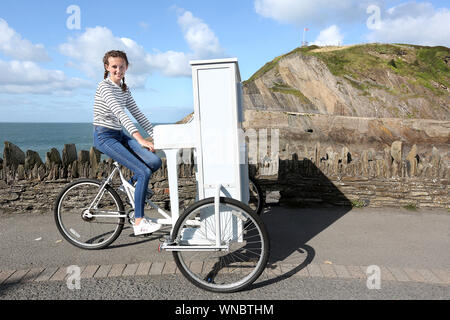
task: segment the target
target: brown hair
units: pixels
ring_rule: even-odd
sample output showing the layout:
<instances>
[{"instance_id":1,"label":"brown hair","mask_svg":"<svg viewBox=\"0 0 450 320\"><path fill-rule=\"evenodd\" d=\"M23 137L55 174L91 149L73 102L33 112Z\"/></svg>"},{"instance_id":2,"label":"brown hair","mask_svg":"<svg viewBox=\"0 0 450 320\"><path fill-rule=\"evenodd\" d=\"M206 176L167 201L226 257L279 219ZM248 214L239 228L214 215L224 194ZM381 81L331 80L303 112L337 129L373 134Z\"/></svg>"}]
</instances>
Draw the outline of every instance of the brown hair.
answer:
<instances>
[{"instance_id":1,"label":"brown hair","mask_svg":"<svg viewBox=\"0 0 450 320\"><path fill-rule=\"evenodd\" d=\"M116 58L122 58L125 62L128 67L129 63L125 52L116 50L112 50L110 51L109 51L104 55L103 62L105 68L104 75L104 79L106 79L109 73L106 69L106 65L109 65L109 61L107 60L111 57ZM125 77L123 77L122 85L121 87L124 92L127 90L127 86L125 83Z\"/></svg>"}]
</instances>

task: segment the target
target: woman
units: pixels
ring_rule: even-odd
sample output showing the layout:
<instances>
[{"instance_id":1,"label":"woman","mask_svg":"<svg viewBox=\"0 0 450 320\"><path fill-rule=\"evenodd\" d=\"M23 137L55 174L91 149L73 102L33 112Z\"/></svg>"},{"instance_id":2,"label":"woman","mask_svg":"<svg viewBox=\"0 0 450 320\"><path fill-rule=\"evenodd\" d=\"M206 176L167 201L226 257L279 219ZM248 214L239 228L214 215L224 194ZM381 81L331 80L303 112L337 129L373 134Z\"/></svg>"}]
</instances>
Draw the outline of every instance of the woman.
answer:
<instances>
[{"instance_id":1,"label":"woman","mask_svg":"<svg viewBox=\"0 0 450 320\"><path fill-rule=\"evenodd\" d=\"M161 165L161 159L154 154L154 147L153 143L144 139L125 112L125 107L148 134L153 137L153 126L137 106L125 82L125 75L129 64L126 53L114 50L106 53L103 59L105 71L103 81L99 83L95 96L94 107L94 147L129 169L134 173L135 187L135 222L133 226L135 235L151 233L160 229L162 225L154 223L144 216L144 207L148 184L152 173L159 169ZM131 138L122 130L122 125L129 134Z\"/></svg>"}]
</instances>

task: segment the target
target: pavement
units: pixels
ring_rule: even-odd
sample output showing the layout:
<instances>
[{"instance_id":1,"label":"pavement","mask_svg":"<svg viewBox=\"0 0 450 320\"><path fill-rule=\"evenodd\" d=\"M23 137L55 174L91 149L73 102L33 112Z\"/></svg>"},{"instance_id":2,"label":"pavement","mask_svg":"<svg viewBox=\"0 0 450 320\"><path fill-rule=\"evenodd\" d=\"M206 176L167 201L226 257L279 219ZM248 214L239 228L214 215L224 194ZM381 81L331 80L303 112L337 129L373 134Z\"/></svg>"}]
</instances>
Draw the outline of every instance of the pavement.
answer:
<instances>
[{"instance_id":1,"label":"pavement","mask_svg":"<svg viewBox=\"0 0 450 320\"><path fill-rule=\"evenodd\" d=\"M375 271L379 273L383 282L439 285L448 294L450 287L450 212L446 209L420 209L413 211L396 208L301 208L269 207L262 215L268 230L271 242L271 253L269 263L257 286L269 286L287 278L321 281L325 279L342 280L368 280ZM107 248L102 250L82 250L67 243L59 233L55 225L53 214L44 214L22 214L0 215L0 298L3 289L15 284L43 284L67 280L71 273L70 266L79 266L82 279L104 279L138 277L181 276L170 253L156 251L161 239L170 229L163 229L149 237L134 237L130 226L126 227L119 238Z\"/></svg>"}]
</instances>

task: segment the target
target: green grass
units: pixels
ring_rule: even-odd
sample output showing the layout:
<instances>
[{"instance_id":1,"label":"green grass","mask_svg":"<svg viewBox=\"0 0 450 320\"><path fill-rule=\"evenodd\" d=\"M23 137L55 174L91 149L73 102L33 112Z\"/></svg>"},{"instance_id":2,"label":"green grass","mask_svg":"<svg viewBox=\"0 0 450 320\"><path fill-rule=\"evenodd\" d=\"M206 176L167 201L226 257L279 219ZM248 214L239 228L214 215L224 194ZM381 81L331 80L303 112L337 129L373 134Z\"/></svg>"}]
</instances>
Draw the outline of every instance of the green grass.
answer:
<instances>
[{"instance_id":1,"label":"green grass","mask_svg":"<svg viewBox=\"0 0 450 320\"><path fill-rule=\"evenodd\" d=\"M384 70L388 68L397 74L413 80L415 84L422 86L430 90L436 94L448 94L447 92L434 86L433 82L450 87L450 69L444 61L445 57L450 58L450 49L445 47L429 47L401 48L391 45L368 45L364 46L358 46L334 52L326 53L317 53L317 56L322 58L334 75L341 76L348 74L357 79L364 79L371 70L377 69ZM396 56L388 61L370 54L372 52L376 52L382 54ZM404 61L407 54L410 61Z\"/></svg>"},{"instance_id":2,"label":"green grass","mask_svg":"<svg viewBox=\"0 0 450 320\"><path fill-rule=\"evenodd\" d=\"M418 208L417 208L416 204L412 203L408 204L402 207L405 209L412 211L417 211Z\"/></svg>"},{"instance_id":3,"label":"green grass","mask_svg":"<svg viewBox=\"0 0 450 320\"><path fill-rule=\"evenodd\" d=\"M355 88L359 90L364 91L369 87L367 84L357 81L356 81L352 79L347 77L346 80Z\"/></svg>"},{"instance_id":4,"label":"green grass","mask_svg":"<svg viewBox=\"0 0 450 320\"><path fill-rule=\"evenodd\" d=\"M269 88L272 92L280 92L280 93L293 95L300 99L300 101L304 104L312 104L310 100L305 96L303 95L301 91L297 89L285 84L275 83L273 87Z\"/></svg>"},{"instance_id":5,"label":"green grass","mask_svg":"<svg viewBox=\"0 0 450 320\"><path fill-rule=\"evenodd\" d=\"M312 52L306 53L320 58L327 66L332 74L336 76L340 76L349 75L353 78L358 79L363 74L367 74L367 71L376 67L380 67L380 59L367 53L374 48L380 50L381 47L370 45L358 45L340 50L324 52Z\"/></svg>"},{"instance_id":6,"label":"green grass","mask_svg":"<svg viewBox=\"0 0 450 320\"><path fill-rule=\"evenodd\" d=\"M396 63L394 59L392 59L388 62L388 66L389 65L394 68L397 69L397 67Z\"/></svg>"},{"instance_id":7,"label":"green grass","mask_svg":"<svg viewBox=\"0 0 450 320\"><path fill-rule=\"evenodd\" d=\"M253 81L274 69L277 75L279 61L288 56L295 54L307 56L313 56L323 61L333 75L339 78L339 82L346 81L356 89L360 91L362 95L369 95L371 89L375 88L383 90L400 98L408 99L412 97L428 99L430 94L441 96L448 95L448 91L440 85L450 88L450 69L446 62L450 60L450 49L442 46L430 47L405 44L380 44L376 43L351 46L347 48L331 51L313 52L318 46L299 47L286 54L277 57L267 63L248 79L245 83ZM412 92L403 84L399 86L389 86L379 85L367 79L371 74L377 77L388 71L398 75L417 89ZM281 84L276 84L269 90L297 96L305 103L311 102L298 90ZM419 87L426 89L427 93L422 93ZM407 117L414 118L415 114L410 113Z\"/></svg>"},{"instance_id":8,"label":"green grass","mask_svg":"<svg viewBox=\"0 0 450 320\"><path fill-rule=\"evenodd\" d=\"M418 79L420 79L423 84L429 84L425 87L431 88L434 92L441 91L437 89L431 84L431 80L432 81L443 84L447 87L450 87L450 69L444 61L444 57L450 59L450 49L445 47L425 47L418 50L417 56L418 60L418 66L415 66L415 74Z\"/></svg>"},{"instance_id":9,"label":"green grass","mask_svg":"<svg viewBox=\"0 0 450 320\"><path fill-rule=\"evenodd\" d=\"M363 201L359 199L355 200L351 200L351 206L354 208L361 208L365 207L365 205L364 201Z\"/></svg>"},{"instance_id":10,"label":"green grass","mask_svg":"<svg viewBox=\"0 0 450 320\"><path fill-rule=\"evenodd\" d=\"M444 61L445 58L450 59L450 48L440 46L434 47L429 47L413 45L373 44L366 44L353 46L345 49L325 52L312 52L318 46L310 46L297 48L286 54L279 56L267 63L248 79L246 82L252 81L260 77L277 66L279 61L284 57L294 54L310 55L319 58L325 63L332 74L340 77L348 75L357 80L366 78L368 73L376 69L385 70L388 68L398 74L412 79L417 84L425 87L436 93L444 94L444 90L433 87L432 81L450 87L450 69ZM403 61L407 56L411 62ZM366 88L359 87L360 91Z\"/></svg>"},{"instance_id":11,"label":"green grass","mask_svg":"<svg viewBox=\"0 0 450 320\"><path fill-rule=\"evenodd\" d=\"M318 46L314 45L306 47L300 47L293 50L286 54L279 56L275 58L271 61L267 63L261 68L257 71L247 80L243 82L245 84L246 82L250 82L255 80L274 68L278 65L279 60L286 56L297 53L306 53L309 51L319 48Z\"/></svg>"}]
</instances>

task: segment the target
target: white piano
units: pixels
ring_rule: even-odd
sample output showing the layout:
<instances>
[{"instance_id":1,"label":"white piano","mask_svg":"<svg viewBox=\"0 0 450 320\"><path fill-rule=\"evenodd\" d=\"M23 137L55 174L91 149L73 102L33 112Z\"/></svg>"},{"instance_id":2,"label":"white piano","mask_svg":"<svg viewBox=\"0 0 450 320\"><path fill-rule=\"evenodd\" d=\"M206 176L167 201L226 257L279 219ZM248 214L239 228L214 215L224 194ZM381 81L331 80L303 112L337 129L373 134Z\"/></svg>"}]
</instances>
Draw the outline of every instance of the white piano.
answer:
<instances>
[{"instance_id":1,"label":"white piano","mask_svg":"<svg viewBox=\"0 0 450 320\"><path fill-rule=\"evenodd\" d=\"M154 146L165 153L167 161L172 223L174 225L179 216L177 157L179 150L187 148L193 148L195 157L198 200L216 196L219 184L221 196L231 197L248 204L249 194L248 166L245 145L245 140L241 124L243 120L241 81L237 58L204 60L191 61L194 102L194 115L192 121L186 124L159 125L154 127Z\"/></svg>"}]
</instances>

